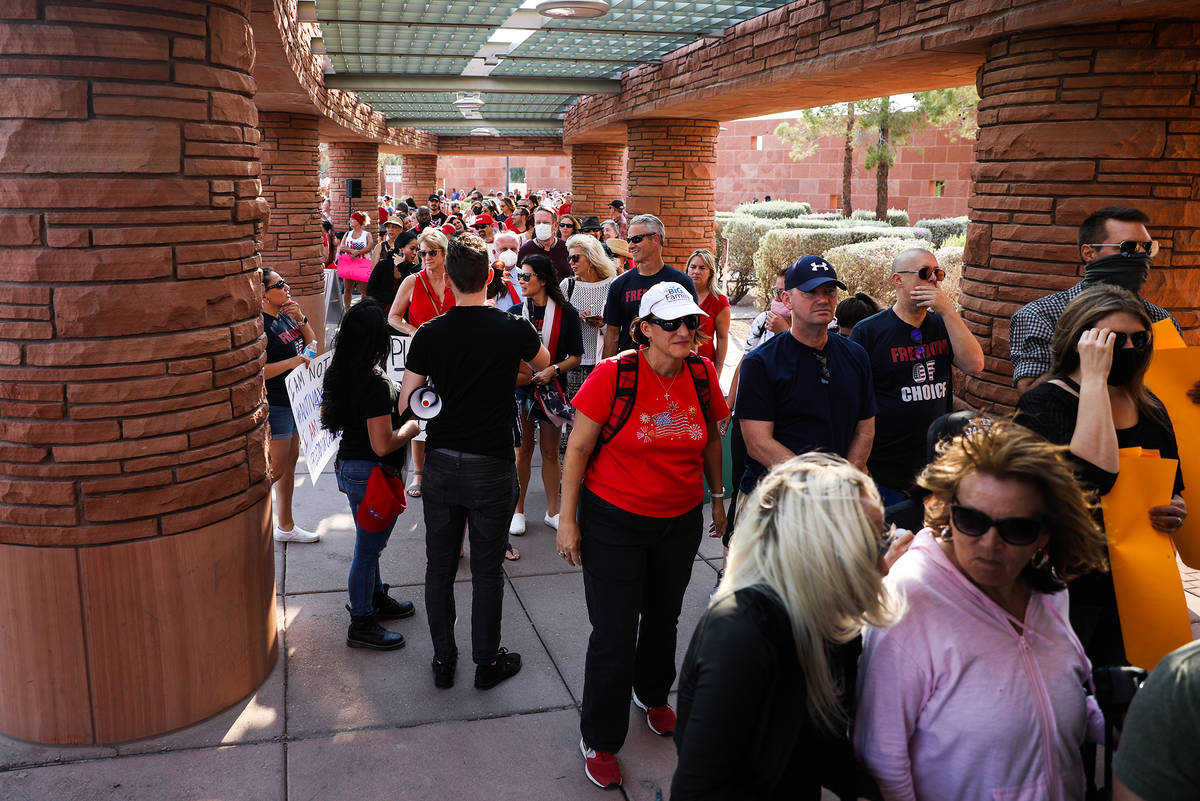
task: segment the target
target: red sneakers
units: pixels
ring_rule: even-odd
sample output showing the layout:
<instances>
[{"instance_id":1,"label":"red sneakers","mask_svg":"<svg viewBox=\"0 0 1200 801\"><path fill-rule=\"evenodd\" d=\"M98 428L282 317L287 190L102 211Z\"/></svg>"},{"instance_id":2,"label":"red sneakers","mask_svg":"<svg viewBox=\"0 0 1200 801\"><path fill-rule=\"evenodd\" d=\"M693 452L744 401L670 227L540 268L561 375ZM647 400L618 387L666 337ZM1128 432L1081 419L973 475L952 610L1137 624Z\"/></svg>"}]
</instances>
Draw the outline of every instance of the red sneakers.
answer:
<instances>
[{"instance_id":1,"label":"red sneakers","mask_svg":"<svg viewBox=\"0 0 1200 801\"><path fill-rule=\"evenodd\" d=\"M585 773L588 779L603 790L617 787L621 785L621 777L619 765L614 754L606 752L598 752L588 747L581 738L579 746L585 760Z\"/></svg>"},{"instance_id":2,"label":"red sneakers","mask_svg":"<svg viewBox=\"0 0 1200 801\"><path fill-rule=\"evenodd\" d=\"M650 707L641 701L634 691L633 701L637 707L645 711L647 716L647 724L651 731L660 736L668 736L673 733L676 722L676 715L673 709L667 704Z\"/></svg>"}]
</instances>

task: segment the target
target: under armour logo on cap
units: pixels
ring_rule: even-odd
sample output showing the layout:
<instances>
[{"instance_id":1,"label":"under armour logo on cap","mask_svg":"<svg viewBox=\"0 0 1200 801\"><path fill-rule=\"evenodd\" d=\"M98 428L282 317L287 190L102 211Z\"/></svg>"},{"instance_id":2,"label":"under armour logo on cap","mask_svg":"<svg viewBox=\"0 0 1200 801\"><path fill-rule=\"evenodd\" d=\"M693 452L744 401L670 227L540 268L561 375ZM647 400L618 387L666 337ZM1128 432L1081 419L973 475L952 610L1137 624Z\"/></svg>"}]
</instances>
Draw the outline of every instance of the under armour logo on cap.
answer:
<instances>
[{"instance_id":1,"label":"under armour logo on cap","mask_svg":"<svg viewBox=\"0 0 1200 801\"><path fill-rule=\"evenodd\" d=\"M792 264L788 269L785 275L785 290L798 289L804 292L809 292L826 283L834 283L844 291L847 287L837 279L836 271L832 265L821 257L813 255L806 255Z\"/></svg>"}]
</instances>

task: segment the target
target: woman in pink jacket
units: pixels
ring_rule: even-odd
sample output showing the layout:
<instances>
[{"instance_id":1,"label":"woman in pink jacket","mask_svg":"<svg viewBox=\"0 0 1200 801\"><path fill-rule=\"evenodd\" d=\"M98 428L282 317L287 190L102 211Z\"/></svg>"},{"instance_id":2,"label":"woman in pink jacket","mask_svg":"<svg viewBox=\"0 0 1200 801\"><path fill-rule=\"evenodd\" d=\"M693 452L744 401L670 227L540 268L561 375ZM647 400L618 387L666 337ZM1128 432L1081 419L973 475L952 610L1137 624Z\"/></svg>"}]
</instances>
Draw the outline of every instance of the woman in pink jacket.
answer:
<instances>
[{"instance_id":1,"label":"woman in pink jacket","mask_svg":"<svg viewBox=\"0 0 1200 801\"><path fill-rule=\"evenodd\" d=\"M868 630L860 663L855 748L889 801L964 799L1016 801L1082 801L1086 783L1080 748L1085 739L1100 740L1103 719L1090 693L1091 667L1068 621L1065 580L1103 565L1102 536L1092 515L1093 501L1083 494L1061 449L1017 424L976 420L940 451L939 459L924 470L917 482L932 494L926 501L926 527L892 569L885 582L908 599L906 617L891 628Z\"/></svg>"}]
</instances>

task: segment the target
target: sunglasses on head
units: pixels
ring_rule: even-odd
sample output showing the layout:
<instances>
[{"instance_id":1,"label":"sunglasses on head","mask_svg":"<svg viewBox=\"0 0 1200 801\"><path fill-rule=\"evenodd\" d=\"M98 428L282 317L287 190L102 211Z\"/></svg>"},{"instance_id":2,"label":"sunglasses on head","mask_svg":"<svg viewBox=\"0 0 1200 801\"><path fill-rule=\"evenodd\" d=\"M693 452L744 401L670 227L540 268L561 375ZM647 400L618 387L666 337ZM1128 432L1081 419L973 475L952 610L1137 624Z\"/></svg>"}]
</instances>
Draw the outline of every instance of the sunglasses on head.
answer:
<instances>
[{"instance_id":1,"label":"sunglasses on head","mask_svg":"<svg viewBox=\"0 0 1200 801\"><path fill-rule=\"evenodd\" d=\"M937 281L943 281L946 274L944 269L925 266L917 270L899 270L898 273L903 274L914 274L918 275L919 279L923 281L928 281L931 275L935 276Z\"/></svg>"},{"instance_id":2,"label":"sunglasses on head","mask_svg":"<svg viewBox=\"0 0 1200 801\"><path fill-rule=\"evenodd\" d=\"M517 280L527 282L531 280L535 275L531 272L521 272L516 274Z\"/></svg>"},{"instance_id":3,"label":"sunglasses on head","mask_svg":"<svg viewBox=\"0 0 1200 801\"><path fill-rule=\"evenodd\" d=\"M642 234L627 237L627 244L634 245L638 244L648 237L655 236L654 232Z\"/></svg>"},{"instance_id":4,"label":"sunglasses on head","mask_svg":"<svg viewBox=\"0 0 1200 801\"><path fill-rule=\"evenodd\" d=\"M979 510L959 504L956 498L951 506L951 521L957 530L965 535L975 538L981 537L994 526L1002 540L1010 545L1021 547L1033 544L1038 539L1044 522L1038 519L1014 517L1010 518L996 519Z\"/></svg>"},{"instance_id":5,"label":"sunglasses on head","mask_svg":"<svg viewBox=\"0 0 1200 801\"><path fill-rule=\"evenodd\" d=\"M700 325L700 316L693 314L670 320L665 320L654 317L646 317L645 321L662 329L663 331L670 332L676 331L682 325L693 331L698 330Z\"/></svg>"},{"instance_id":6,"label":"sunglasses on head","mask_svg":"<svg viewBox=\"0 0 1200 801\"><path fill-rule=\"evenodd\" d=\"M441 253L441 250L422 250L417 253L422 258L430 258Z\"/></svg>"},{"instance_id":7,"label":"sunglasses on head","mask_svg":"<svg viewBox=\"0 0 1200 801\"><path fill-rule=\"evenodd\" d=\"M1119 350L1124 348L1127 343L1130 343L1134 349L1141 350L1145 349L1149 345L1150 339L1150 332L1146 330L1142 330L1129 334L1125 332L1115 332L1114 350Z\"/></svg>"},{"instance_id":8,"label":"sunglasses on head","mask_svg":"<svg viewBox=\"0 0 1200 801\"><path fill-rule=\"evenodd\" d=\"M1094 243L1089 246L1094 248L1113 247L1118 248L1121 255L1126 256L1132 256L1136 254L1141 253L1152 257L1157 254L1159 247L1157 241L1152 240L1148 241L1126 240L1119 243Z\"/></svg>"}]
</instances>

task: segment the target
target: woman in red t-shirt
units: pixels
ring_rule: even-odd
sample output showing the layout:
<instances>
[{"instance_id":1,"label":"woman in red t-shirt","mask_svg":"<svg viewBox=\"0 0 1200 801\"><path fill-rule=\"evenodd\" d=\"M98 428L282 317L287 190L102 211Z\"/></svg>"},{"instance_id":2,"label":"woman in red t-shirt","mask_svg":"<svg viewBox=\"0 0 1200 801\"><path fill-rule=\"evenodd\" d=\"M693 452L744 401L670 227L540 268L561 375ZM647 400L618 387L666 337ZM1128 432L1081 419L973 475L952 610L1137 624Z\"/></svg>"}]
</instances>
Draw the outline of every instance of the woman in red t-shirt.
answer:
<instances>
[{"instance_id":1,"label":"woman in red t-shirt","mask_svg":"<svg viewBox=\"0 0 1200 801\"><path fill-rule=\"evenodd\" d=\"M697 347L697 353L711 360L719 377L722 371L728 347L728 338L731 315L730 300L717 289L715 256L709 250L697 249L690 256L686 266L686 273L692 280L696 289L700 308L708 316L701 318L701 331L704 336Z\"/></svg>"},{"instance_id":2,"label":"woman in red t-shirt","mask_svg":"<svg viewBox=\"0 0 1200 801\"><path fill-rule=\"evenodd\" d=\"M422 270L405 278L401 283L388 314L388 323L403 334L411 336L421 324L442 314L456 303L445 268L448 239L440 229L430 227L421 232L417 239ZM424 429L412 446L414 480L407 493L413 497L420 497L424 462Z\"/></svg>"},{"instance_id":3,"label":"woman in red t-shirt","mask_svg":"<svg viewBox=\"0 0 1200 801\"><path fill-rule=\"evenodd\" d=\"M712 489L712 536L720 536L725 526L718 422L730 415L711 362L688 363L704 313L680 284L663 281L644 293L631 333L641 347L633 358L637 381L631 407L617 400L617 387L621 356L600 361L572 401L576 411L563 473L561 514L557 540L559 554L571 565L582 564L586 598L592 629L586 660L580 743L587 777L602 788L621 783L615 753L623 745L628 729L628 698L645 711L651 730L665 737L673 732L675 716L666 699L677 670L674 664L678 617L702 534L703 474ZM616 408L630 408L624 423L604 444L599 439ZM700 396L706 383L708 402Z\"/></svg>"}]
</instances>

